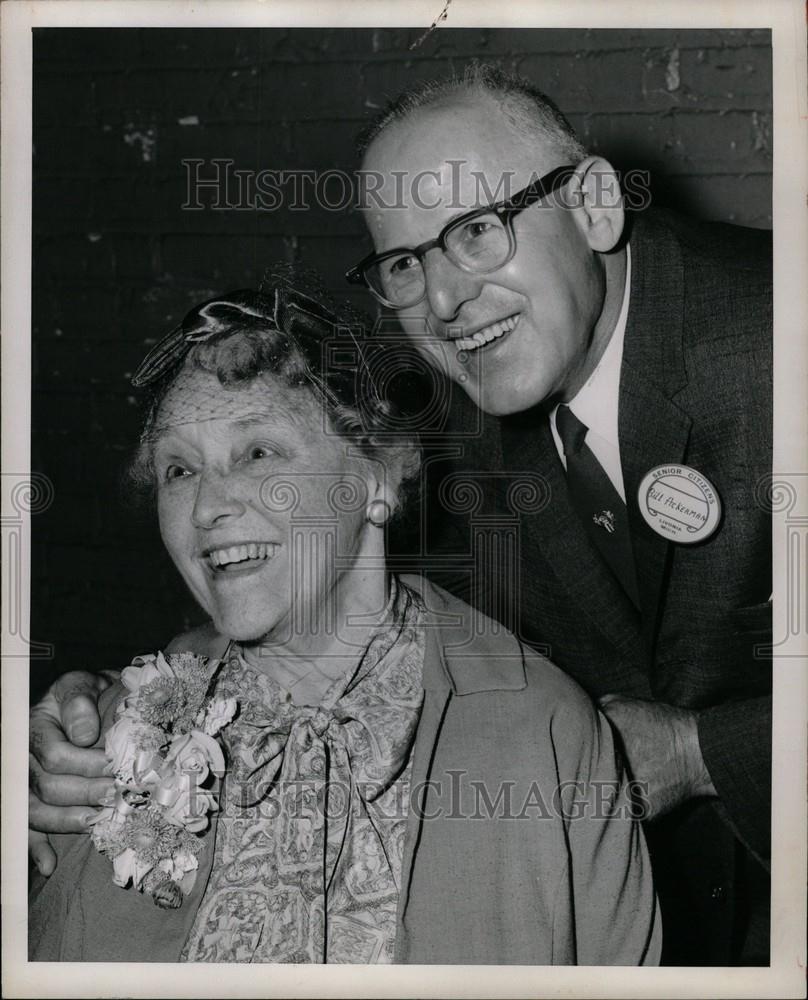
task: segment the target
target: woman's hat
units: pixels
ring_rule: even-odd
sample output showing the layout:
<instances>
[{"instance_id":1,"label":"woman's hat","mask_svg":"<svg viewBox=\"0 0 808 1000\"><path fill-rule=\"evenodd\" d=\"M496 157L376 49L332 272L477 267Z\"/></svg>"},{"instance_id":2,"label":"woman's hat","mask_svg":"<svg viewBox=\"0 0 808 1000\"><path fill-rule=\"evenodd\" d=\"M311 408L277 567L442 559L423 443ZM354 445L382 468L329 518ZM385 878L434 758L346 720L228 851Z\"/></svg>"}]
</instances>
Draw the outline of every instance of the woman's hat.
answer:
<instances>
[{"instance_id":1,"label":"woman's hat","mask_svg":"<svg viewBox=\"0 0 808 1000\"><path fill-rule=\"evenodd\" d=\"M139 389L152 385L182 361L195 344L202 343L222 334L232 332L234 323L245 321L253 325L257 322L266 324L269 328L293 336L310 362L315 360L311 348L344 327L337 315L316 299L286 284L280 284L268 292L240 290L210 299L191 310L180 323L149 352L132 377L132 385ZM359 351L360 359L364 362L364 354L352 332L351 337Z\"/></svg>"}]
</instances>

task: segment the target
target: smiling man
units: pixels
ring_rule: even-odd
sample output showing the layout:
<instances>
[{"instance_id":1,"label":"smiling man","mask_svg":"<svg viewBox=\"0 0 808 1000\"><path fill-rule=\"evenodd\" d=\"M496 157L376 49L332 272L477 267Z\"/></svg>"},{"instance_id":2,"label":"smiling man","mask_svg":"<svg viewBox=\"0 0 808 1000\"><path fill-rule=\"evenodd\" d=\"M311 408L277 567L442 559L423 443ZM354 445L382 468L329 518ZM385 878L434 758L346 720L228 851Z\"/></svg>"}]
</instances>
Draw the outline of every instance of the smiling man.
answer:
<instances>
[{"instance_id":1,"label":"smiling man","mask_svg":"<svg viewBox=\"0 0 808 1000\"><path fill-rule=\"evenodd\" d=\"M620 736L634 778L642 782L665 928L665 960L671 964L767 964L771 730L770 665L757 651L771 636L770 520L754 492L771 467L771 306L770 233L695 223L655 209L628 220L615 171L604 158L589 155L556 107L528 83L478 66L462 79L433 82L400 97L371 126L363 139L364 213L375 250L347 274L397 315L401 326L423 356L446 376L451 429L460 434L463 456L446 469L444 483L477 481L483 498L473 516L520 525L517 563L478 561L471 582L434 574L544 650L596 697ZM471 524L448 509L439 526L445 549L467 550ZM518 482L541 480L546 502L528 509L514 504Z\"/></svg>"},{"instance_id":2,"label":"smiling man","mask_svg":"<svg viewBox=\"0 0 808 1000\"><path fill-rule=\"evenodd\" d=\"M586 151L556 107L529 84L481 67L464 78L429 84L395 101L368 130L364 141L365 215L375 250L347 274L396 315L408 339L445 378L448 441L460 455L449 468L430 461L445 508L435 520L444 547L427 571L551 657L597 700L615 728L642 798L664 925L667 964L767 964L769 951L768 858L770 852L771 670L764 651L771 640L771 522L759 499L759 486L771 469L771 234L726 226L699 224L653 209L629 220L612 165ZM95 711L75 693L76 676L48 695L47 724L32 727L35 758L47 758L37 739L63 752L49 720L56 717L76 742L93 743ZM466 560L478 525L519 533L495 548L504 557L492 562L480 551L473 571L460 580L439 572L446 552ZM93 776L79 799L64 775L51 782L35 764L36 786L51 803L93 802ZM78 815L34 799L31 822L42 829L78 829ZM470 484L479 501L472 512L448 509L454 487ZM53 864L41 839L33 852L46 869ZM80 767L66 751L63 772Z\"/></svg>"}]
</instances>

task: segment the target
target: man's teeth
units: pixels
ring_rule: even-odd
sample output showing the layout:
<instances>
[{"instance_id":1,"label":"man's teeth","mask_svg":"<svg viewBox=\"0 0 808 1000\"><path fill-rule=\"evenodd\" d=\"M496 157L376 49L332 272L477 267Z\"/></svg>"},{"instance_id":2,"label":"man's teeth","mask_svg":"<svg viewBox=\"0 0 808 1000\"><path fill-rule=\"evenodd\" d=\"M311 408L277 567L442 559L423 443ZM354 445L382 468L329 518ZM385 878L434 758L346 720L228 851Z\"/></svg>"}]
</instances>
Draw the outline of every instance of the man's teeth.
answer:
<instances>
[{"instance_id":1,"label":"man's teeth","mask_svg":"<svg viewBox=\"0 0 808 1000\"><path fill-rule=\"evenodd\" d=\"M490 325L477 332L470 337L463 337L455 339L452 345L458 350L469 351L474 350L501 337L515 328L518 322L518 316L514 315Z\"/></svg>"},{"instance_id":2,"label":"man's teeth","mask_svg":"<svg viewBox=\"0 0 808 1000\"><path fill-rule=\"evenodd\" d=\"M248 543L212 550L208 557L214 568L253 559L271 559L279 547L277 543Z\"/></svg>"}]
</instances>

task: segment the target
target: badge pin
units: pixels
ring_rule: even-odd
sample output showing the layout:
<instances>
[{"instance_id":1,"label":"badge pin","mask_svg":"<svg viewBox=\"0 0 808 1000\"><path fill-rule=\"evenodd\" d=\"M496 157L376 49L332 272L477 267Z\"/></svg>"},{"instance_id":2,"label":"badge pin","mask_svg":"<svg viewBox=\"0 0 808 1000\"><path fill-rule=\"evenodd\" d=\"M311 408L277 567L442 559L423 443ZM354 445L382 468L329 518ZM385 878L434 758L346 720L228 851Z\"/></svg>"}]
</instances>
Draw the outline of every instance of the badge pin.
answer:
<instances>
[{"instance_id":1,"label":"badge pin","mask_svg":"<svg viewBox=\"0 0 808 1000\"><path fill-rule=\"evenodd\" d=\"M608 533L613 533L615 529L614 518L613 512L609 510L604 510L593 515L593 522L605 529Z\"/></svg>"},{"instance_id":2,"label":"badge pin","mask_svg":"<svg viewBox=\"0 0 808 1000\"><path fill-rule=\"evenodd\" d=\"M709 538L717 529L721 519L722 507L718 493L710 481L695 469L684 465L661 465L650 470L642 480L638 492L639 509L646 523L660 536L682 544L693 544Z\"/></svg>"}]
</instances>

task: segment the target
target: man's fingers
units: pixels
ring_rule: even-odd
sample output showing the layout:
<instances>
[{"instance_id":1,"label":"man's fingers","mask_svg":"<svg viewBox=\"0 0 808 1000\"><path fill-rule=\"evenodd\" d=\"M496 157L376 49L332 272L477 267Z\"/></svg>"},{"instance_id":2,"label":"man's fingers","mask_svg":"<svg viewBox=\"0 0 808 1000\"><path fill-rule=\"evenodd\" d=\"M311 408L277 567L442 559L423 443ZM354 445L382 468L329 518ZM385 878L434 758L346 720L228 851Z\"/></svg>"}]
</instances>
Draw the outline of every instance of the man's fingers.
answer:
<instances>
[{"instance_id":1,"label":"man's fingers","mask_svg":"<svg viewBox=\"0 0 808 1000\"><path fill-rule=\"evenodd\" d=\"M93 745L99 737L101 721L99 716L97 698L99 693L95 691L94 696L76 693L67 701L63 701L61 707L62 726L68 738L75 746L88 747Z\"/></svg>"},{"instance_id":2,"label":"man's fingers","mask_svg":"<svg viewBox=\"0 0 808 1000\"><path fill-rule=\"evenodd\" d=\"M67 808L47 805L39 800L36 796L29 794L29 826L31 830L43 833L86 833L90 830L89 821L97 814L98 810L86 807L75 807Z\"/></svg>"},{"instance_id":3,"label":"man's fingers","mask_svg":"<svg viewBox=\"0 0 808 1000\"><path fill-rule=\"evenodd\" d=\"M100 732L100 718L98 708L98 699L101 693L109 687L111 682L109 677L84 671L71 671L58 678L41 699L31 710L31 719L48 719L79 745L88 746L96 741Z\"/></svg>"},{"instance_id":4,"label":"man's fingers","mask_svg":"<svg viewBox=\"0 0 808 1000\"><path fill-rule=\"evenodd\" d=\"M55 869L57 861L56 853L51 846L46 834L28 830L28 846L29 856L39 872L45 877L49 877Z\"/></svg>"},{"instance_id":5,"label":"man's fingers","mask_svg":"<svg viewBox=\"0 0 808 1000\"><path fill-rule=\"evenodd\" d=\"M84 777L70 774L54 775L44 770L33 756L29 754L29 787L44 803L57 806L97 806L104 800L106 795L114 786L113 779L108 777Z\"/></svg>"},{"instance_id":6,"label":"man's fingers","mask_svg":"<svg viewBox=\"0 0 808 1000\"><path fill-rule=\"evenodd\" d=\"M89 749L73 746L66 737L59 724L46 714L36 714L36 707L30 716L29 737L30 750L44 770L53 774L65 774L93 778L102 777L107 762L104 751L100 748Z\"/></svg>"},{"instance_id":7,"label":"man's fingers","mask_svg":"<svg viewBox=\"0 0 808 1000\"><path fill-rule=\"evenodd\" d=\"M54 684L51 690L54 699L59 707L59 714L63 729L72 743L81 746L90 746L98 739L101 722L98 709L98 700L100 693L108 687L110 682L106 676L82 671L70 671L61 676Z\"/></svg>"},{"instance_id":8,"label":"man's fingers","mask_svg":"<svg viewBox=\"0 0 808 1000\"><path fill-rule=\"evenodd\" d=\"M107 688L110 682L107 676L101 673L79 670L65 672L59 677L50 688L48 693L53 695L58 702L63 703L78 695L85 695L96 701L99 693Z\"/></svg>"}]
</instances>

